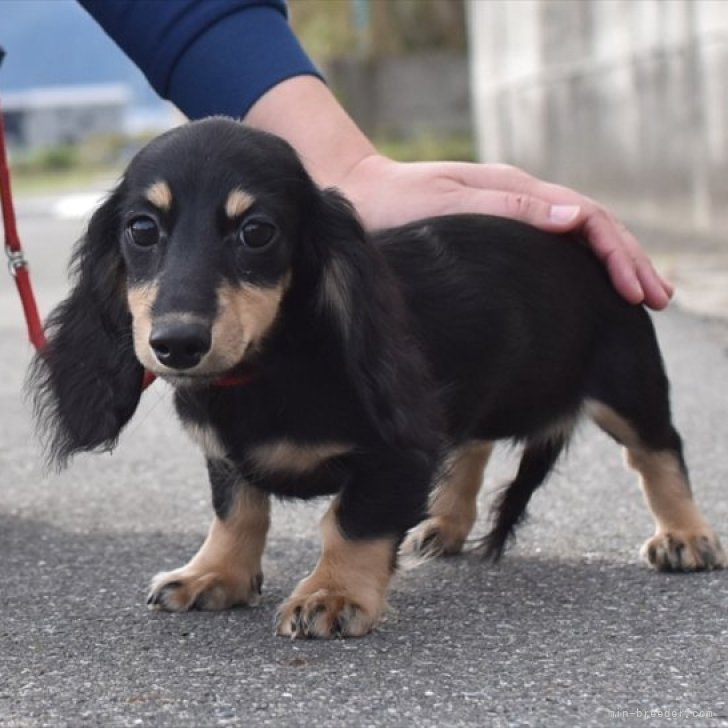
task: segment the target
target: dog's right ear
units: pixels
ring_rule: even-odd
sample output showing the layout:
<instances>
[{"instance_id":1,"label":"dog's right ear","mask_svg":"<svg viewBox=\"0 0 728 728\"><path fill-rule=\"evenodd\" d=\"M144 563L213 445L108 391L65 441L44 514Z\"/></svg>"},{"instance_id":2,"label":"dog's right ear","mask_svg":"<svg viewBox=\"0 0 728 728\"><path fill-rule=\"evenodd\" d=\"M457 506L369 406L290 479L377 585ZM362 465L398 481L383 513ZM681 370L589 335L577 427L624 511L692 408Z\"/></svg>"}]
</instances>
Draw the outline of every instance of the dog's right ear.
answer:
<instances>
[{"instance_id":1,"label":"dog's right ear","mask_svg":"<svg viewBox=\"0 0 728 728\"><path fill-rule=\"evenodd\" d=\"M429 370L419 344L413 335L400 289L382 254L371 242L350 203L335 190L320 191L310 206L311 245L306 251L319 272L318 283L321 307L335 333L349 376L371 421L386 440L402 448L431 453L439 448L439 408Z\"/></svg>"},{"instance_id":2,"label":"dog's right ear","mask_svg":"<svg viewBox=\"0 0 728 728\"><path fill-rule=\"evenodd\" d=\"M27 385L32 395L37 426L46 447L49 460L61 468L75 452L113 448L121 430L135 412L142 390L143 369L133 351L130 314L127 303L124 266L119 247L121 230L120 207L124 186L123 182L92 216L86 233L76 246L71 267L74 284L70 295L52 311L46 323L47 344L36 356L30 368Z\"/></svg>"}]
</instances>

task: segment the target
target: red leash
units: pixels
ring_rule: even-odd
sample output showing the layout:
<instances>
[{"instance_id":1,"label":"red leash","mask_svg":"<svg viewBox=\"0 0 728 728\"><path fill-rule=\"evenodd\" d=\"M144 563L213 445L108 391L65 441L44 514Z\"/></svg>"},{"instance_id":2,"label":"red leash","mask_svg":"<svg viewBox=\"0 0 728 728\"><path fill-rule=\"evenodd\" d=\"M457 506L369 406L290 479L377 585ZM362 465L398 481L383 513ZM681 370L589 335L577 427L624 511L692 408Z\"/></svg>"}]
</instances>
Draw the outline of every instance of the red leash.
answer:
<instances>
[{"instance_id":1,"label":"red leash","mask_svg":"<svg viewBox=\"0 0 728 728\"><path fill-rule=\"evenodd\" d=\"M15 214L13 206L8 163L6 154L5 135L2 111L0 108L0 197L5 235L5 249L8 260L8 269L15 281L20 297L27 324L29 338L34 347L38 350L42 349L46 342L30 279L27 262L24 256L17 230Z\"/></svg>"},{"instance_id":2,"label":"red leash","mask_svg":"<svg viewBox=\"0 0 728 728\"><path fill-rule=\"evenodd\" d=\"M0 107L0 198L5 236L5 250L8 260L8 269L16 284L27 325L29 340L39 353L47 343L32 287L27 261L23 252L17 229L6 149L3 115ZM144 372L143 388L147 388L156 378L151 372Z\"/></svg>"},{"instance_id":3,"label":"red leash","mask_svg":"<svg viewBox=\"0 0 728 728\"><path fill-rule=\"evenodd\" d=\"M9 168L7 159L2 109L0 107L0 198L5 236L5 249L8 260L8 269L17 286L27 325L29 340L37 351L41 352L47 342L38 311L29 273L28 264L23 252L17 228L11 188ZM222 377L215 382L215 386L222 387L243 386L252 380L252 373L244 372L237 375L232 374ZM157 378L151 371L144 371L143 389L147 388Z\"/></svg>"}]
</instances>

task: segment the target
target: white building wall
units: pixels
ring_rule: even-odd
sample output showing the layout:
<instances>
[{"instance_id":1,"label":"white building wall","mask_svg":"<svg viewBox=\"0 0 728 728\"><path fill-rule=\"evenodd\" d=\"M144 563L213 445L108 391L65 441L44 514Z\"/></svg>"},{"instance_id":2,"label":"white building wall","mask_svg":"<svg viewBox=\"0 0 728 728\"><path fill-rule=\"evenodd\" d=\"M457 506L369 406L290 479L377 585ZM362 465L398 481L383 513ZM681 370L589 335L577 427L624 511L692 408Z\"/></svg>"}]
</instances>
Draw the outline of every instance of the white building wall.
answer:
<instances>
[{"instance_id":1,"label":"white building wall","mask_svg":"<svg viewBox=\"0 0 728 728\"><path fill-rule=\"evenodd\" d=\"M541 176L577 187L612 202L625 217L682 228L696 228L717 233L728 229L728 0L469 0L469 28L471 39L472 95L479 152L483 160L514 162Z\"/></svg>"}]
</instances>

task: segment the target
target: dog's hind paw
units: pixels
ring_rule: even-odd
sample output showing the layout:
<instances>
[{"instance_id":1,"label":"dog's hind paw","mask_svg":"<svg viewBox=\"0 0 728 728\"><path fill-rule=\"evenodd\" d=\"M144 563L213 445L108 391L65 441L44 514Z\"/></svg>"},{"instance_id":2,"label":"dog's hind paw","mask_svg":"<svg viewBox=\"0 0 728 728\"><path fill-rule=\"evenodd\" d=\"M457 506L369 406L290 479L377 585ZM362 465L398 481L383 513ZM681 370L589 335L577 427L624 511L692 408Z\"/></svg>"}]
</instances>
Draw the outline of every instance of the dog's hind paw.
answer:
<instances>
[{"instance_id":1,"label":"dog's hind paw","mask_svg":"<svg viewBox=\"0 0 728 728\"><path fill-rule=\"evenodd\" d=\"M647 541L642 547L641 554L651 566L660 571L674 572L679 571L686 572L708 570L725 568L728 564L728 560L717 536L711 530L701 531L661 531Z\"/></svg>"},{"instance_id":2,"label":"dog's hind paw","mask_svg":"<svg viewBox=\"0 0 728 728\"><path fill-rule=\"evenodd\" d=\"M402 544L399 551L402 556L426 559L444 556L456 555L462 551L468 532L459 527L455 520L440 516L434 516L425 520L409 531Z\"/></svg>"},{"instance_id":3,"label":"dog's hind paw","mask_svg":"<svg viewBox=\"0 0 728 728\"><path fill-rule=\"evenodd\" d=\"M263 578L261 573L251 578L241 577L232 573L215 572L199 573L183 568L169 572L161 572L153 578L147 600L149 606L168 611L186 611L194 609L207 610L222 610L238 605L254 605L259 599Z\"/></svg>"}]
</instances>

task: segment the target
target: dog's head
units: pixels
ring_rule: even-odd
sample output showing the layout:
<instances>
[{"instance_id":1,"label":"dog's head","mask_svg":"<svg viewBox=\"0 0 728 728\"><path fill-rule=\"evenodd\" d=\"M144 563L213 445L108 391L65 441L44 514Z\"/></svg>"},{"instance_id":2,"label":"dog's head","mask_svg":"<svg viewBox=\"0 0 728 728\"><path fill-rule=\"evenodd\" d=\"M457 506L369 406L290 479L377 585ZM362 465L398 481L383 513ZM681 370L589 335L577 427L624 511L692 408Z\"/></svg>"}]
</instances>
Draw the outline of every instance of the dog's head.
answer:
<instances>
[{"instance_id":1,"label":"dog's head","mask_svg":"<svg viewBox=\"0 0 728 728\"><path fill-rule=\"evenodd\" d=\"M318 193L293 152L283 141L227 120L213 119L184 126L153 141L134 159L126 173L122 194L117 201L118 225L116 241L123 259L126 299L132 320L133 344L138 361L148 370L178 385L207 383L239 366L259 347L277 318L279 307L291 280L293 262L304 227L303 216Z\"/></svg>"},{"instance_id":2,"label":"dog's head","mask_svg":"<svg viewBox=\"0 0 728 728\"><path fill-rule=\"evenodd\" d=\"M144 368L178 386L208 386L221 376L232 373L255 357L277 325L286 297L293 294L334 331L350 375L372 417L386 431L388 422L401 434L411 428L402 396L412 388L414 357L403 333L398 294L376 250L371 246L349 204L334 191L317 189L288 143L228 119L215 118L184 125L153 140L132 161L118 187L94 215L74 257L75 285L69 297L52 313L47 326L49 342L32 369L39 423L47 430L51 456L61 464L74 452L112 446L139 403Z\"/></svg>"}]
</instances>

